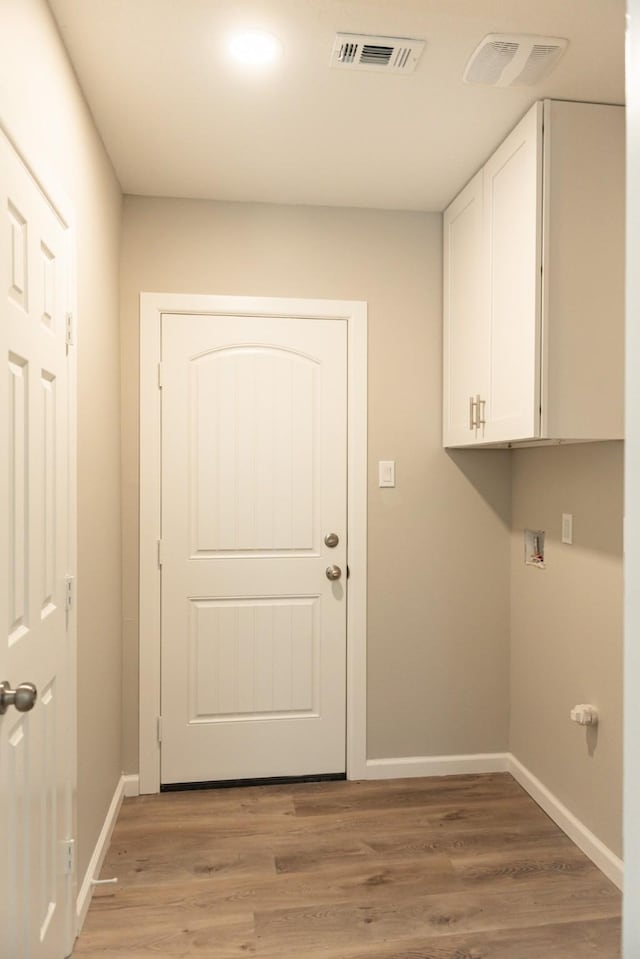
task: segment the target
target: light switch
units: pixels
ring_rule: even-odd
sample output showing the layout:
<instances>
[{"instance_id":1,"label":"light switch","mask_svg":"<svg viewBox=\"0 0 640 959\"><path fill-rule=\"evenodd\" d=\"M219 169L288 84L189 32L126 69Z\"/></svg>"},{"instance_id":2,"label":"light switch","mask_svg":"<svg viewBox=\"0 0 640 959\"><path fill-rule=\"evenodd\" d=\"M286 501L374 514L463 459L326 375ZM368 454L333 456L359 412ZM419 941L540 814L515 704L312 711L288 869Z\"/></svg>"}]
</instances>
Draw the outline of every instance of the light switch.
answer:
<instances>
[{"instance_id":1,"label":"light switch","mask_svg":"<svg viewBox=\"0 0 640 959\"><path fill-rule=\"evenodd\" d=\"M379 461L379 487L395 487L395 461Z\"/></svg>"},{"instance_id":2,"label":"light switch","mask_svg":"<svg viewBox=\"0 0 640 959\"><path fill-rule=\"evenodd\" d=\"M573 514L563 513L562 516L562 532L561 541L565 544L572 544L573 534Z\"/></svg>"}]
</instances>

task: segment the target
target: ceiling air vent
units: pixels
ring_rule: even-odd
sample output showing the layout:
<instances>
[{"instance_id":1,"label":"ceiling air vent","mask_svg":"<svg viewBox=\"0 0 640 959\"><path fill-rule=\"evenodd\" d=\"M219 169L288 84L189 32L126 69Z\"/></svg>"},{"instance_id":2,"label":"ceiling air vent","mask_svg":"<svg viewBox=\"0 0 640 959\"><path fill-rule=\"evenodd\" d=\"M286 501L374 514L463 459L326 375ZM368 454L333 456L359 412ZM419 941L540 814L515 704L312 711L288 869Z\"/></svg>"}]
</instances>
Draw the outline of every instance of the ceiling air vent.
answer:
<instances>
[{"instance_id":1,"label":"ceiling air vent","mask_svg":"<svg viewBox=\"0 0 640 959\"><path fill-rule=\"evenodd\" d=\"M514 85L534 85L554 68L569 43L567 39L527 35L491 34L484 38L472 55L465 69L463 78L465 82L506 87Z\"/></svg>"},{"instance_id":2,"label":"ceiling air vent","mask_svg":"<svg viewBox=\"0 0 640 959\"><path fill-rule=\"evenodd\" d=\"M368 70L380 72L405 73L413 72L425 47L425 41L416 39L339 33L336 36L330 62L331 68Z\"/></svg>"}]
</instances>

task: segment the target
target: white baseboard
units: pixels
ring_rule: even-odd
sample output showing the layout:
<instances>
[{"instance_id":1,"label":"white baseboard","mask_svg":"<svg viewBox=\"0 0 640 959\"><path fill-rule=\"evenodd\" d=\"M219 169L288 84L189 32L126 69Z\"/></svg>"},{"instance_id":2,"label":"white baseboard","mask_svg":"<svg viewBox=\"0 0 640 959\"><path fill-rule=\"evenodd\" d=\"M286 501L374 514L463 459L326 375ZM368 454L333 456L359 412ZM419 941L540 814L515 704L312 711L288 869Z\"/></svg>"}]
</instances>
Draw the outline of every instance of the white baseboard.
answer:
<instances>
[{"instance_id":1,"label":"white baseboard","mask_svg":"<svg viewBox=\"0 0 640 959\"><path fill-rule=\"evenodd\" d=\"M124 797L127 798L137 797L140 795L139 784L139 774L126 774L122 776L123 782L123 789Z\"/></svg>"},{"instance_id":2,"label":"white baseboard","mask_svg":"<svg viewBox=\"0 0 640 959\"><path fill-rule=\"evenodd\" d=\"M426 757L407 757L372 759L367 759L365 779L386 779L441 776L480 773L503 772L509 769L509 753L489 753L479 754Z\"/></svg>"},{"instance_id":3,"label":"white baseboard","mask_svg":"<svg viewBox=\"0 0 640 959\"><path fill-rule=\"evenodd\" d=\"M623 889L623 861L617 856L580 821L557 797L514 756L509 754L507 769L534 800L566 834L594 863L618 888Z\"/></svg>"},{"instance_id":4,"label":"white baseboard","mask_svg":"<svg viewBox=\"0 0 640 959\"><path fill-rule=\"evenodd\" d=\"M125 794L127 780L138 778L121 776L118 782L99 836L80 888L76 904L76 936L80 933L88 911L94 889L92 882L99 874L108 849L113 829Z\"/></svg>"}]
</instances>

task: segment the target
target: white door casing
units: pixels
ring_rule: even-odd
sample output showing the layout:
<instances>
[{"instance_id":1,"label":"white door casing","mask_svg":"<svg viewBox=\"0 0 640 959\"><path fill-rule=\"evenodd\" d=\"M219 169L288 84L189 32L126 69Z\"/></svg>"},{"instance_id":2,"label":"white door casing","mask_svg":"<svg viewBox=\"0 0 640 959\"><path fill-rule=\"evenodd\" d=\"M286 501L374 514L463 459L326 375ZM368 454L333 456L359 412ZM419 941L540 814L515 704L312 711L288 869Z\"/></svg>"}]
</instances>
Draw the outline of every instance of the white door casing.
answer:
<instances>
[{"instance_id":1,"label":"white door casing","mask_svg":"<svg viewBox=\"0 0 640 959\"><path fill-rule=\"evenodd\" d=\"M75 563L75 491L74 468L75 430L75 360L68 334L74 292L74 239L67 205L51 201L49 193L33 175L4 132L0 128L0 179L4 216L0 240L0 261L3 280L2 333L5 365L0 394L0 486L2 502L0 568L2 620L6 630L0 647L0 679L12 683L33 682L39 693L33 710L23 713L10 706L0 720L0 930L10 959L60 959L71 951L75 931L73 901L75 879L73 857L75 758L75 611L68 607L67 585Z\"/></svg>"},{"instance_id":2,"label":"white door casing","mask_svg":"<svg viewBox=\"0 0 640 959\"><path fill-rule=\"evenodd\" d=\"M163 784L341 773L345 772L346 536L346 322L280 317L164 314L162 318L162 716L161 779ZM324 572L330 564L344 571L344 578L331 582ZM333 531L340 539L336 547L326 546L323 538Z\"/></svg>"},{"instance_id":3,"label":"white door casing","mask_svg":"<svg viewBox=\"0 0 640 959\"><path fill-rule=\"evenodd\" d=\"M626 160L626 332L625 400L626 406L624 538L624 783L623 853L624 863L624 897L622 954L625 959L633 959L640 954L640 912L636 906L640 893L640 716L637 706L638 689L640 685L640 500L638 496L640 485L640 424L637 413L640 403L640 273L637 268L640 257L640 0L629 0L627 7L627 65L626 88L627 113Z\"/></svg>"},{"instance_id":4,"label":"white door casing","mask_svg":"<svg viewBox=\"0 0 640 959\"><path fill-rule=\"evenodd\" d=\"M203 314L233 318L260 317L268 323L270 318L294 319L302 326L310 319L318 325L341 319L346 326L348 346L347 398L349 431L347 446L348 554L350 573L347 618L347 773L350 778L365 776L366 755L366 304L348 301L298 300L273 298L204 296L175 294L141 294L141 393L140 456L141 478L140 515L140 789L142 793L157 792L160 785L160 755L158 739L158 719L160 707L160 575L158 565L161 506L160 490L161 436L161 413L158 374L161 351L161 326L163 314ZM297 609L293 614L305 618L309 610ZM318 589L305 587L308 596L318 595ZM214 619L220 615L219 609L213 613Z\"/></svg>"}]
</instances>

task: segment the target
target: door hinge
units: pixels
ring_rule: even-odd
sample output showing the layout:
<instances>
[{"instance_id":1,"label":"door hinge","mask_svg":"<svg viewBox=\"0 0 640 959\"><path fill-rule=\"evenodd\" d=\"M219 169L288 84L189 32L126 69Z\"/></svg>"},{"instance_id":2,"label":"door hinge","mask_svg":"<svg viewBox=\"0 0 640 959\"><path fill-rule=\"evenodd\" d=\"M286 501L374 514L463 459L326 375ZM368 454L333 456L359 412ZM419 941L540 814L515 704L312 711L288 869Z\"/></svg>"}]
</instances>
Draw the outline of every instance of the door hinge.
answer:
<instances>
[{"instance_id":1,"label":"door hinge","mask_svg":"<svg viewBox=\"0 0 640 959\"><path fill-rule=\"evenodd\" d=\"M66 316L65 337L65 342L67 347L70 347L74 345L74 330L73 315L71 312L67 312Z\"/></svg>"},{"instance_id":2,"label":"door hinge","mask_svg":"<svg viewBox=\"0 0 640 959\"><path fill-rule=\"evenodd\" d=\"M162 541L160 538L157 542L157 555L158 567L161 568L163 564L163 558Z\"/></svg>"},{"instance_id":3,"label":"door hinge","mask_svg":"<svg viewBox=\"0 0 640 959\"><path fill-rule=\"evenodd\" d=\"M62 841L61 846L61 858L62 856L61 870L64 875L72 875L75 868L75 841L72 839Z\"/></svg>"},{"instance_id":4,"label":"door hinge","mask_svg":"<svg viewBox=\"0 0 640 959\"><path fill-rule=\"evenodd\" d=\"M157 738L158 744L162 744L162 716L157 716Z\"/></svg>"},{"instance_id":5,"label":"door hinge","mask_svg":"<svg viewBox=\"0 0 640 959\"><path fill-rule=\"evenodd\" d=\"M74 608L74 576L67 576L65 579L65 609L69 611Z\"/></svg>"},{"instance_id":6,"label":"door hinge","mask_svg":"<svg viewBox=\"0 0 640 959\"><path fill-rule=\"evenodd\" d=\"M162 368L162 363L158 363L158 388L162 389L163 385Z\"/></svg>"}]
</instances>

